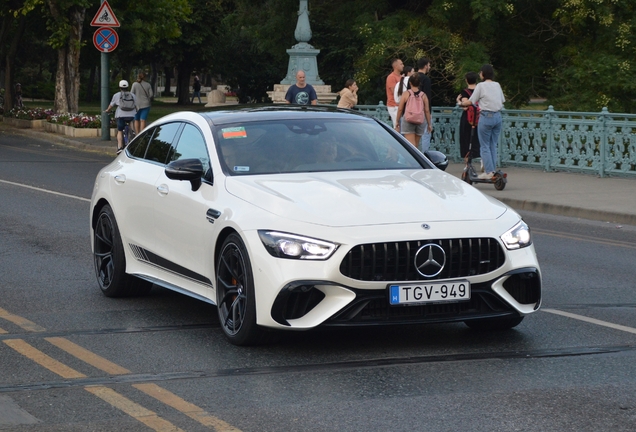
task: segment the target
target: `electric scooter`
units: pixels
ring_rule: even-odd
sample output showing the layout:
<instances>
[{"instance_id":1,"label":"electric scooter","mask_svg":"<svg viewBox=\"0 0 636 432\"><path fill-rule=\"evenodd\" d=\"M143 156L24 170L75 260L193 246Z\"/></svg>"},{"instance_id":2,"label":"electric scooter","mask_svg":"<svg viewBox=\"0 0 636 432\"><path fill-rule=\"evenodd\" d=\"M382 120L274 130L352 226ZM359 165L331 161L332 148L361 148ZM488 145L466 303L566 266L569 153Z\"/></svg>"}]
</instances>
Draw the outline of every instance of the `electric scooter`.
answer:
<instances>
[{"instance_id":1,"label":"electric scooter","mask_svg":"<svg viewBox=\"0 0 636 432\"><path fill-rule=\"evenodd\" d=\"M507 182L507 173L502 172L501 170L497 170L491 179L483 179L479 178L477 173L472 164L472 147L473 139L476 127L472 125L468 152L464 158L466 163L465 167L462 173L461 179L467 183L472 185L474 183L489 183L494 184L496 190L503 190Z\"/></svg>"}]
</instances>

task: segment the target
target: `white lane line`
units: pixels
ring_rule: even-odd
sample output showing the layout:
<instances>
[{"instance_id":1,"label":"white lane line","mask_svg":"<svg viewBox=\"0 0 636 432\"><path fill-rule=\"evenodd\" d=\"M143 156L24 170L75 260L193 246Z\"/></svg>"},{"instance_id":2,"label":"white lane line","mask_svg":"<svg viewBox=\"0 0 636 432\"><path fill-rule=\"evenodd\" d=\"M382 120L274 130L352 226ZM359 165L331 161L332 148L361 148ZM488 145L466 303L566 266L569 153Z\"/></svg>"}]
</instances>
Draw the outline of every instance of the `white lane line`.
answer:
<instances>
[{"instance_id":1,"label":"white lane line","mask_svg":"<svg viewBox=\"0 0 636 432\"><path fill-rule=\"evenodd\" d=\"M38 191L52 194L69 198L71 198L87 202L92 201L89 199L73 195L66 194L58 192L40 188L35 187L28 185L12 182L4 180L0 180L0 183L10 184L11 185L30 189Z\"/></svg>"},{"instance_id":2,"label":"white lane line","mask_svg":"<svg viewBox=\"0 0 636 432\"><path fill-rule=\"evenodd\" d=\"M542 311L582 321L618 330L634 334L636 334L636 328L629 327L600 320L580 315L562 311L553 309L549 309L541 308Z\"/></svg>"}]
</instances>

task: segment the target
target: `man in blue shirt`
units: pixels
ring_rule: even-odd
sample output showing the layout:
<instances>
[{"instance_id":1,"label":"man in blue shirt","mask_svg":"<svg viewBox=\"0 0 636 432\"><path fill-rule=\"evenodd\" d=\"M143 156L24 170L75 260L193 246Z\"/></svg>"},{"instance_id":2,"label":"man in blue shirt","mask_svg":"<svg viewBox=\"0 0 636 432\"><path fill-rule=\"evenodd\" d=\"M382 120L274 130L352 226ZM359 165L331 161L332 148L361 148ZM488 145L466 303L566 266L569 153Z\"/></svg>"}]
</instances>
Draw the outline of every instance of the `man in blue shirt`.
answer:
<instances>
[{"instance_id":1,"label":"man in blue shirt","mask_svg":"<svg viewBox=\"0 0 636 432\"><path fill-rule=\"evenodd\" d=\"M317 96L315 90L311 85L306 83L305 71L299 70L296 74L296 85L291 85L286 94L285 99L287 103L301 105L317 105Z\"/></svg>"}]
</instances>

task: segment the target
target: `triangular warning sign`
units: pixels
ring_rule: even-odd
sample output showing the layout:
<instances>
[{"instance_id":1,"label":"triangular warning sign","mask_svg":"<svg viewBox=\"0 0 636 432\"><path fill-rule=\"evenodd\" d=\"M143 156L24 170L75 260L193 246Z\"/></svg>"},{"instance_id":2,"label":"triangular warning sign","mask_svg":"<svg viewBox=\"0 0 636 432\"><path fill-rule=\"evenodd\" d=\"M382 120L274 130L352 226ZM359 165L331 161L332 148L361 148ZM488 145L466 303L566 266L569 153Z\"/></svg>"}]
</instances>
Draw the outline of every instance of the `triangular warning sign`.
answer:
<instances>
[{"instance_id":1,"label":"triangular warning sign","mask_svg":"<svg viewBox=\"0 0 636 432\"><path fill-rule=\"evenodd\" d=\"M104 1L101 5L99 9L91 22L90 26L105 27L120 27L120 24L107 1Z\"/></svg>"}]
</instances>

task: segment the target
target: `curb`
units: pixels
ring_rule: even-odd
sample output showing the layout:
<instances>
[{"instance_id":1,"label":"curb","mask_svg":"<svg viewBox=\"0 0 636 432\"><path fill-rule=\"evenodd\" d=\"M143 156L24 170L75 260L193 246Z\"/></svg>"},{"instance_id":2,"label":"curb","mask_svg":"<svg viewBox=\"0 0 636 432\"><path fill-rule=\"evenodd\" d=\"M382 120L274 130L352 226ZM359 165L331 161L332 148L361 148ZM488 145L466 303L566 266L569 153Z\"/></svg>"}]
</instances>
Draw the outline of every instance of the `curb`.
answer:
<instances>
[{"instance_id":1,"label":"curb","mask_svg":"<svg viewBox=\"0 0 636 432\"><path fill-rule=\"evenodd\" d=\"M101 144L101 138L95 138L95 144L83 142L68 138L54 133L43 131L38 131L30 129L20 129L11 127L6 125L0 124L0 129L8 133L29 137L52 143L69 147L72 147L91 152L116 156L116 141L102 141L108 144Z\"/></svg>"},{"instance_id":2,"label":"curb","mask_svg":"<svg viewBox=\"0 0 636 432\"><path fill-rule=\"evenodd\" d=\"M541 202L503 198L497 198L502 202L516 210L521 211L530 211L540 213L584 219L604 222L608 222L636 226L636 215L632 214L613 212L580 208L569 206L550 204Z\"/></svg>"}]
</instances>

